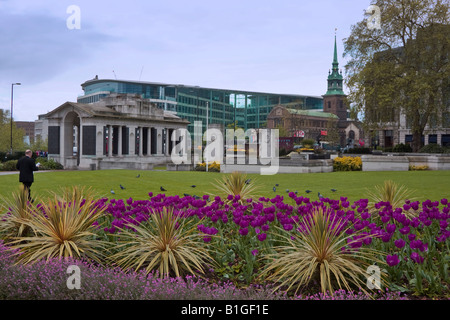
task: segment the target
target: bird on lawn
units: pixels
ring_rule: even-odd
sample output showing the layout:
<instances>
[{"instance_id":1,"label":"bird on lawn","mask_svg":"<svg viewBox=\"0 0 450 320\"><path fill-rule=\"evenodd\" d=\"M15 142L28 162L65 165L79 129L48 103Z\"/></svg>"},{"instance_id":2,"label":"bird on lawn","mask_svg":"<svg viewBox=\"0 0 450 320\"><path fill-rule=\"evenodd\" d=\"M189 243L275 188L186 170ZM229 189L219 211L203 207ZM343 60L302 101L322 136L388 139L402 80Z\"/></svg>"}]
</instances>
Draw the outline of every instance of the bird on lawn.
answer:
<instances>
[{"instance_id":1,"label":"bird on lawn","mask_svg":"<svg viewBox=\"0 0 450 320\"><path fill-rule=\"evenodd\" d=\"M297 195L298 193L297 189L296 191L293 193Z\"/></svg>"},{"instance_id":2,"label":"bird on lawn","mask_svg":"<svg viewBox=\"0 0 450 320\"><path fill-rule=\"evenodd\" d=\"M140 177L140 174L139 174L135 177L138 178Z\"/></svg>"},{"instance_id":3,"label":"bird on lawn","mask_svg":"<svg viewBox=\"0 0 450 320\"><path fill-rule=\"evenodd\" d=\"M111 194L115 194L114 190L112 188L111 190Z\"/></svg>"},{"instance_id":4,"label":"bird on lawn","mask_svg":"<svg viewBox=\"0 0 450 320\"><path fill-rule=\"evenodd\" d=\"M185 193L184 194L185 197L191 196L189 194Z\"/></svg>"},{"instance_id":5,"label":"bird on lawn","mask_svg":"<svg viewBox=\"0 0 450 320\"><path fill-rule=\"evenodd\" d=\"M319 199L323 199L324 198L319 191L318 194Z\"/></svg>"},{"instance_id":6,"label":"bird on lawn","mask_svg":"<svg viewBox=\"0 0 450 320\"><path fill-rule=\"evenodd\" d=\"M286 189L286 193L289 193L289 189Z\"/></svg>"},{"instance_id":7,"label":"bird on lawn","mask_svg":"<svg viewBox=\"0 0 450 320\"><path fill-rule=\"evenodd\" d=\"M280 185L278 184L274 185L278 187Z\"/></svg>"},{"instance_id":8,"label":"bird on lawn","mask_svg":"<svg viewBox=\"0 0 450 320\"><path fill-rule=\"evenodd\" d=\"M160 190L163 191L168 191L166 189L161 186L160 185Z\"/></svg>"},{"instance_id":9,"label":"bird on lawn","mask_svg":"<svg viewBox=\"0 0 450 320\"><path fill-rule=\"evenodd\" d=\"M251 180L252 179L247 179L245 182L245 184L249 184Z\"/></svg>"},{"instance_id":10,"label":"bird on lawn","mask_svg":"<svg viewBox=\"0 0 450 320\"><path fill-rule=\"evenodd\" d=\"M310 190L306 190L305 192L309 194L309 193L313 192Z\"/></svg>"},{"instance_id":11,"label":"bird on lawn","mask_svg":"<svg viewBox=\"0 0 450 320\"><path fill-rule=\"evenodd\" d=\"M273 187L273 191L276 192L276 187Z\"/></svg>"},{"instance_id":12,"label":"bird on lawn","mask_svg":"<svg viewBox=\"0 0 450 320\"><path fill-rule=\"evenodd\" d=\"M332 192L336 192L338 190L334 189L331 189Z\"/></svg>"},{"instance_id":13,"label":"bird on lawn","mask_svg":"<svg viewBox=\"0 0 450 320\"><path fill-rule=\"evenodd\" d=\"M123 191L125 188L126 187L123 187L120 183L120 187Z\"/></svg>"},{"instance_id":14,"label":"bird on lawn","mask_svg":"<svg viewBox=\"0 0 450 320\"><path fill-rule=\"evenodd\" d=\"M195 185L191 185L192 188L195 188L197 186Z\"/></svg>"}]
</instances>

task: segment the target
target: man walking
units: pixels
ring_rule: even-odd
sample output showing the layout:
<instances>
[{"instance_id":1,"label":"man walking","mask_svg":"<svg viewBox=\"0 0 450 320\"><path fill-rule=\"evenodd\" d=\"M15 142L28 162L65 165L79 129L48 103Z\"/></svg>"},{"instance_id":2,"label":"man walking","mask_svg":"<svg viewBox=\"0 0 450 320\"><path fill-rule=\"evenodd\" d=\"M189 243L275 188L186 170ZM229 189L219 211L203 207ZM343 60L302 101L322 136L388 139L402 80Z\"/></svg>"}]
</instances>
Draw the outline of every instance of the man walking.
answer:
<instances>
[{"instance_id":1,"label":"man walking","mask_svg":"<svg viewBox=\"0 0 450 320\"><path fill-rule=\"evenodd\" d=\"M19 159L15 168L20 171L19 176L19 182L22 182L25 188L28 192L28 201L33 202L31 198L31 189L30 191L31 186L34 181L34 176L33 172L39 170L39 162L36 166L35 161L32 157L32 151L26 149L25 156Z\"/></svg>"}]
</instances>

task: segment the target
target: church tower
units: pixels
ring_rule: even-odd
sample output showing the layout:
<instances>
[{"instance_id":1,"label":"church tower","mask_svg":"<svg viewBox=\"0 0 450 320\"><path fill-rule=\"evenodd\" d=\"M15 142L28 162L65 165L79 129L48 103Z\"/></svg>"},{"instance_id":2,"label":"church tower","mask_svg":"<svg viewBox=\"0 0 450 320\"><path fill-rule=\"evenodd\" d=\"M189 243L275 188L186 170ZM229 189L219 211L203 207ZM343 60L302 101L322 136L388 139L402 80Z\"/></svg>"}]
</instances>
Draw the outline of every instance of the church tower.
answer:
<instances>
[{"instance_id":1,"label":"church tower","mask_svg":"<svg viewBox=\"0 0 450 320\"><path fill-rule=\"evenodd\" d=\"M345 104L345 98L346 96L343 90L343 80L342 71L339 71L339 65L338 61L337 52L336 36L335 34L334 54L334 58L332 64L332 69L329 73L327 81L328 83L328 89L325 95L323 95L323 111L337 115L341 121L347 120L347 107Z\"/></svg>"}]
</instances>

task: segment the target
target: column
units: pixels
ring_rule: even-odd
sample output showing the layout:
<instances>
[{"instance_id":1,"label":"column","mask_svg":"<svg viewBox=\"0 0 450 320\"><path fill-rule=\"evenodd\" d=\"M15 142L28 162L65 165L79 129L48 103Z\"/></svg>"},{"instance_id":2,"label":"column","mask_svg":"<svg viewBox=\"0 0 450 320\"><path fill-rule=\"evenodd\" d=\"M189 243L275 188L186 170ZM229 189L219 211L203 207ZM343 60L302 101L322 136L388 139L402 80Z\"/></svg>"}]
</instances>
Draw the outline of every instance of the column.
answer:
<instances>
[{"instance_id":1,"label":"column","mask_svg":"<svg viewBox=\"0 0 450 320\"><path fill-rule=\"evenodd\" d=\"M81 157L83 154L83 133L82 126L83 128L83 123L80 118L80 123L78 127L78 133L77 140L78 138L77 145L77 155L78 159L81 159Z\"/></svg>"},{"instance_id":2,"label":"column","mask_svg":"<svg viewBox=\"0 0 450 320\"><path fill-rule=\"evenodd\" d=\"M169 129L167 128L165 128L165 147L164 154L167 156L171 155L170 154L169 152L171 151L169 150L170 142Z\"/></svg>"},{"instance_id":3,"label":"column","mask_svg":"<svg viewBox=\"0 0 450 320\"><path fill-rule=\"evenodd\" d=\"M118 145L117 156L122 156L122 126L118 126L117 131L118 129Z\"/></svg>"},{"instance_id":4,"label":"column","mask_svg":"<svg viewBox=\"0 0 450 320\"><path fill-rule=\"evenodd\" d=\"M156 138L157 144L157 150L156 148L157 155L162 155L162 134L163 136L162 130L161 128L157 128L156 135L157 133L157 140Z\"/></svg>"},{"instance_id":5,"label":"column","mask_svg":"<svg viewBox=\"0 0 450 320\"><path fill-rule=\"evenodd\" d=\"M103 151L104 139L103 128L103 124L97 124L96 127L96 157L100 158L103 157Z\"/></svg>"},{"instance_id":6,"label":"column","mask_svg":"<svg viewBox=\"0 0 450 320\"><path fill-rule=\"evenodd\" d=\"M138 127L139 137L139 154L138 154L140 157L143 156L143 127L139 126L141 127Z\"/></svg>"},{"instance_id":7,"label":"column","mask_svg":"<svg viewBox=\"0 0 450 320\"><path fill-rule=\"evenodd\" d=\"M112 125L108 125L108 150L107 155L108 157L112 157L113 145L112 146L113 134L113 130Z\"/></svg>"},{"instance_id":8,"label":"column","mask_svg":"<svg viewBox=\"0 0 450 320\"><path fill-rule=\"evenodd\" d=\"M136 127L134 126L129 126L129 138L128 136L129 142L129 155L131 156L135 156L135 146L136 142L135 138L135 131Z\"/></svg>"}]
</instances>

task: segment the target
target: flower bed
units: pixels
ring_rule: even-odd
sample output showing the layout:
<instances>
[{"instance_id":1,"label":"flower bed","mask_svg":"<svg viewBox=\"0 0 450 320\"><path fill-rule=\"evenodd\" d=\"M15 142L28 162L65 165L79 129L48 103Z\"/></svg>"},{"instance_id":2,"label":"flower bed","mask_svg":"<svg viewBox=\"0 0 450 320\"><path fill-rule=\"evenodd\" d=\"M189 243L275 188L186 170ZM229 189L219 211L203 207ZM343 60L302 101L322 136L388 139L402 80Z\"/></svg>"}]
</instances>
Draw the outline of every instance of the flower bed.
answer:
<instances>
[{"instance_id":1,"label":"flower bed","mask_svg":"<svg viewBox=\"0 0 450 320\"><path fill-rule=\"evenodd\" d=\"M273 292L273 287L254 285L244 289L239 289L230 281L220 284L210 283L203 279L190 276L183 278L160 278L157 273L146 274L142 272L132 272L126 273L119 268L110 268L91 264L85 261L68 259L67 261L55 259L48 262L40 261L32 265L14 265L15 260L5 246L0 242L0 292L0 300L141 300L349 300L369 300L374 298L378 300L405 300L406 298L397 293L389 292L377 292L375 296L368 296L361 292L347 292L339 289L334 295L328 294L301 295L294 297L288 297L284 292ZM67 268L71 265L76 265L81 269L82 279L80 290L70 290L67 286Z\"/></svg>"},{"instance_id":2,"label":"flower bed","mask_svg":"<svg viewBox=\"0 0 450 320\"><path fill-rule=\"evenodd\" d=\"M149 296L147 285L156 283L155 268L149 272L144 272L144 268L150 259L141 261L136 270L117 269L118 262L107 258L130 248L128 244L119 242L127 233L138 236L140 227L145 233L153 215L163 216L168 207L177 219L174 230L181 232L184 219L195 222L190 228L189 238L196 247L197 253L206 248L212 263L205 266L205 260L193 260L201 262L202 266L190 261L185 262L174 256L168 260L174 268L187 266L182 274L185 293L174 293L174 299L188 293L192 299L202 298L201 291L216 289L231 299L234 294L242 298L245 294L240 291L244 288L265 288L257 291L261 299L299 298L326 299L325 287L320 288L319 278L303 277L309 281L302 284L299 278L288 278L288 281L300 283L296 291L288 290L291 284L284 279L271 278L274 274L269 267L284 254L280 249L286 245L286 238L294 249L297 242L313 234L314 228L323 221L316 218L323 215L326 224L324 230L330 232L325 241L336 238L334 255L340 254L344 259L354 257L367 249L371 251L372 256L361 256L364 267L375 263L381 268L383 288L389 288L394 291L431 297L448 297L450 277L448 273L450 234L449 226L450 218L448 200L416 202L406 201L401 208L394 208L387 202L376 203L373 210L369 208L369 200L362 199L351 204L345 196L335 199L324 198L318 202L291 192L287 198L278 195L273 198L243 199L238 195L229 195L225 198L206 195L200 198L149 194L148 200L98 199L93 207L105 210L93 226L98 235L92 241L106 241L109 245L103 267L98 264L83 265L97 287L84 292L85 297L90 299L94 295L106 292L100 299L115 295L107 288L113 279L123 278L142 286L144 291L136 294L133 299L169 297L160 292L154 296ZM52 285L44 291L40 290L54 279L68 278L63 265L53 262L48 264L40 263L34 265L39 275L36 281L44 281L39 287L39 294L34 291L27 293L20 285L15 288L12 281L2 283L3 298L33 295L41 296L46 291L50 297L57 291ZM365 286L367 275L355 273L360 282L354 282L350 290L340 291L340 297L368 297ZM20 264L13 268L1 267L2 272L13 272L4 277L18 277L20 268L29 268ZM170 282L180 278L172 274L167 278L158 280L157 287L166 289ZM55 273L62 272L59 277L47 277L51 272L44 268L55 268ZM178 233L169 241L180 241L184 233ZM201 287L197 297L192 288L195 283ZM266 288L271 288L283 281L275 292ZM191 267L197 270L194 274L186 271ZM3 263L7 265L10 258L2 258ZM205 274L195 273L204 267ZM364 293L351 294L351 290ZM336 279L329 280L336 286ZM179 263L173 263L174 259L179 259ZM117 286L127 286L121 282ZM353 276L348 274L347 279Z\"/></svg>"}]
</instances>

